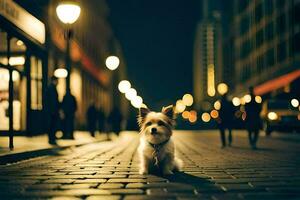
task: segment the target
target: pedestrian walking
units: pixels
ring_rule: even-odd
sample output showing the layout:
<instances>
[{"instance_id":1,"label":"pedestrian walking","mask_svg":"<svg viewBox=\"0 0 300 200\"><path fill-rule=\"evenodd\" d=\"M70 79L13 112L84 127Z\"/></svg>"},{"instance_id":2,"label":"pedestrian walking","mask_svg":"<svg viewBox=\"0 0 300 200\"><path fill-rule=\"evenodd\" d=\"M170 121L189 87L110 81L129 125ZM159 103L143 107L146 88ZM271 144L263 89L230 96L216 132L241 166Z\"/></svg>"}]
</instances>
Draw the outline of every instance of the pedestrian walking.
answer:
<instances>
[{"instance_id":1,"label":"pedestrian walking","mask_svg":"<svg viewBox=\"0 0 300 200\"><path fill-rule=\"evenodd\" d=\"M104 111L100 108L98 111L98 117L97 115L98 119L98 131L101 133L105 133L106 131L106 117Z\"/></svg>"},{"instance_id":2,"label":"pedestrian walking","mask_svg":"<svg viewBox=\"0 0 300 200\"><path fill-rule=\"evenodd\" d=\"M52 75L49 86L47 88L46 93L45 106L45 110L47 117L48 124L47 128L48 140L49 144L57 145L56 144L56 132L58 128L58 124L60 119L59 116L59 112L60 104L58 98L58 93L56 88L58 81L56 77Z\"/></svg>"},{"instance_id":3,"label":"pedestrian walking","mask_svg":"<svg viewBox=\"0 0 300 200\"><path fill-rule=\"evenodd\" d=\"M98 113L96 107L94 103L91 103L91 104L88 108L86 115L87 121L88 129L92 137L95 137L95 134L97 122L97 115Z\"/></svg>"},{"instance_id":4,"label":"pedestrian walking","mask_svg":"<svg viewBox=\"0 0 300 200\"><path fill-rule=\"evenodd\" d=\"M74 131L74 125L75 113L77 109L77 105L76 98L72 95L70 90L68 90L63 98L63 99L61 107L62 107L64 117L63 122L63 139L74 139L73 133Z\"/></svg>"},{"instance_id":5,"label":"pedestrian walking","mask_svg":"<svg viewBox=\"0 0 300 200\"><path fill-rule=\"evenodd\" d=\"M235 111L232 102L227 99L227 93L223 94L220 100L221 107L219 111L219 127L222 145L222 148L226 147L227 144L226 139L226 132L224 131L228 130L228 146L231 146L232 142L232 131L234 120L234 113Z\"/></svg>"},{"instance_id":6,"label":"pedestrian walking","mask_svg":"<svg viewBox=\"0 0 300 200\"><path fill-rule=\"evenodd\" d=\"M118 107L114 107L108 117L108 123L110 124L111 130L112 132L116 133L116 134L118 137L121 130L121 125L123 118L123 117L119 108Z\"/></svg>"},{"instance_id":7,"label":"pedestrian walking","mask_svg":"<svg viewBox=\"0 0 300 200\"><path fill-rule=\"evenodd\" d=\"M261 109L261 105L255 101L255 97L253 87L250 87L249 90L251 98L251 100L249 103L245 104L245 108L246 116L245 120L246 124L246 128L248 132L249 142L252 148L255 149L256 149L256 144L258 140L259 134L259 130L261 127L261 120L260 115Z\"/></svg>"}]
</instances>

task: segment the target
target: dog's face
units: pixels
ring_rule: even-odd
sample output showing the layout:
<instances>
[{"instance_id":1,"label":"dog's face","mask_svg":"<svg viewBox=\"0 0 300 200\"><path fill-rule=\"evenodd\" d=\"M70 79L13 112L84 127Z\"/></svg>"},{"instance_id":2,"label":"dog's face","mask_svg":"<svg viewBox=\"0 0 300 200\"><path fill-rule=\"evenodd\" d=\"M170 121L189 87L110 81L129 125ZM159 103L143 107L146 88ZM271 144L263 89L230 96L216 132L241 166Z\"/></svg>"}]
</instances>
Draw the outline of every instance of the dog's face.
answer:
<instances>
[{"instance_id":1,"label":"dog's face","mask_svg":"<svg viewBox=\"0 0 300 200\"><path fill-rule=\"evenodd\" d=\"M167 107L163 107L161 112L155 112L151 111L147 108L140 108L138 119L138 121L140 128L140 133L144 136L147 141L153 144L158 144L163 142L167 140L171 137L172 133L172 129L174 124L174 110L172 105Z\"/></svg>"}]
</instances>

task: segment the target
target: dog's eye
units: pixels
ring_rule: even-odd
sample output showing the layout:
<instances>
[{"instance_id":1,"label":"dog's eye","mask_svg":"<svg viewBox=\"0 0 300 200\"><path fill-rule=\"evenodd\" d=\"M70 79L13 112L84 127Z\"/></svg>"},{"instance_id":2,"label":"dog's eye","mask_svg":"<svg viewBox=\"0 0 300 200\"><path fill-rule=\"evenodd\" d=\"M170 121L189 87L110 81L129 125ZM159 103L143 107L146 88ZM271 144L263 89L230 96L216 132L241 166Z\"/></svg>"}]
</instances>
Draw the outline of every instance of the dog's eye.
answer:
<instances>
[{"instance_id":1,"label":"dog's eye","mask_svg":"<svg viewBox=\"0 0 300 200\"><path fill-rule=\"evenodd\" d=\"M146 126L150 126L152 123L153 122L148 122L147 121Z\"/></svg>"},{"instance_id":2,"label":"dog's eye","mask_svg":"<svg viewBox=\"0 0 300 200\"><path fill-rule=\"evenodd\" d=\"M158 124L160 126L164 126L166 124L162 121L158 121L157 125Z\"/></svg>"}]
</instances>

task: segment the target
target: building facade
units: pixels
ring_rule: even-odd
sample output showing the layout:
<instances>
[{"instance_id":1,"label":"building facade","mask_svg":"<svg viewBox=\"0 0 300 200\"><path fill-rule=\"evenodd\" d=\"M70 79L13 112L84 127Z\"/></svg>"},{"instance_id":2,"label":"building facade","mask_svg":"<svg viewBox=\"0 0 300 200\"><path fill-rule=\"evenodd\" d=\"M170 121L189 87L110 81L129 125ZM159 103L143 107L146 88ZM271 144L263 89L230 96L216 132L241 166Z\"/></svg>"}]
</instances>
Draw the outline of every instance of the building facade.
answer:
<instances>
[{"instance_id":1,"label":"building facade","mask_svg":"<svg viewBox=\"0 0 300 200\"><path fill-rule=\"evenodd\" d=\"M194 46L194 78L194 91L195 105L197 109L201 109L201 105L202 105L204 101L210 101L216 94L216 85L223 81L222 74L223 70L222 59L222 35L221 16L219 11L213 10L210 4L212 2L204 0L202 1L203 15L201 20L198 24L196 30Z\"/></svg>"},{"instance_id":2,"label":"building facade","mask_svg":"<svg viewBox=\"0 0 300 200\"><path fill-rule=\"evenodd\" d=\"M55 0L38 0L24 1L0 0L0 104L0 132L6 134L13 124L14 134L25 134L29 135L46 132L44 101L49 78L54 74L56 68L65 68L65 57L66 41L64 37L66 28L57 18L55 9L59 1ZM109 11L105 1L79 1L81 8L81 15L72 28L74 35L70 43L71 71L70 75L71 91L76 98L78 106L76 117L76 128L85 128L86 121L85 116L88 106L93 103L107 115L113 107L113 102L121 103L117 94L113 94L113 77L115 82L126 77L125 64L120 45L115 38L107 19ZM105 68L105 61L106 57L113 54L121 58L119 70L112 72ZM60 100L64 97L66 84L65 78L60 78L57 88Z\"/></svg>"},{"instance_id":3,"label":"building facade","mask_svg":"<svg viewBox=\"0 0 300 200\"><path fill-rule=\"evenodd\" d=\"M236 83L235 94L244 94L249 86L255 86L255 93L258 95L273 95L282 92L288 92L292 90L297 91L296 87L292 83L300 77L300 70L299 66L300 56L300 50L299 46L300 40L300 0L294 0L289 1L283 0L247 0L243 1L235 0L234 3L232 27L235 31L234 36L234 64L236 75Z\"/></svg>"}]
</instances>

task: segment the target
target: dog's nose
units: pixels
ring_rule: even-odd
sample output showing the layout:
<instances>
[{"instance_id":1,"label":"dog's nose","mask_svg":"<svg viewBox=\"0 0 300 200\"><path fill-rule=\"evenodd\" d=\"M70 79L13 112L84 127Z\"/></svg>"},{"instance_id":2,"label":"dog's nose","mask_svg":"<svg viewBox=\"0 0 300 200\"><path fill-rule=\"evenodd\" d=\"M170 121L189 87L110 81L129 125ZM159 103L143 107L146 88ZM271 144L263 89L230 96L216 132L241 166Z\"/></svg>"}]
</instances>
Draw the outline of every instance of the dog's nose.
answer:
<instances>
[{"instance_id":1,"label":"dog's nose","mask_svg":"<svg viewBox=\"0 0 300 200\"><path fill-rule=\"evenodd\" d=\"M151 133L153 134L157 133L157 128L151 128Z\"/></svg>"}]
</instances>

